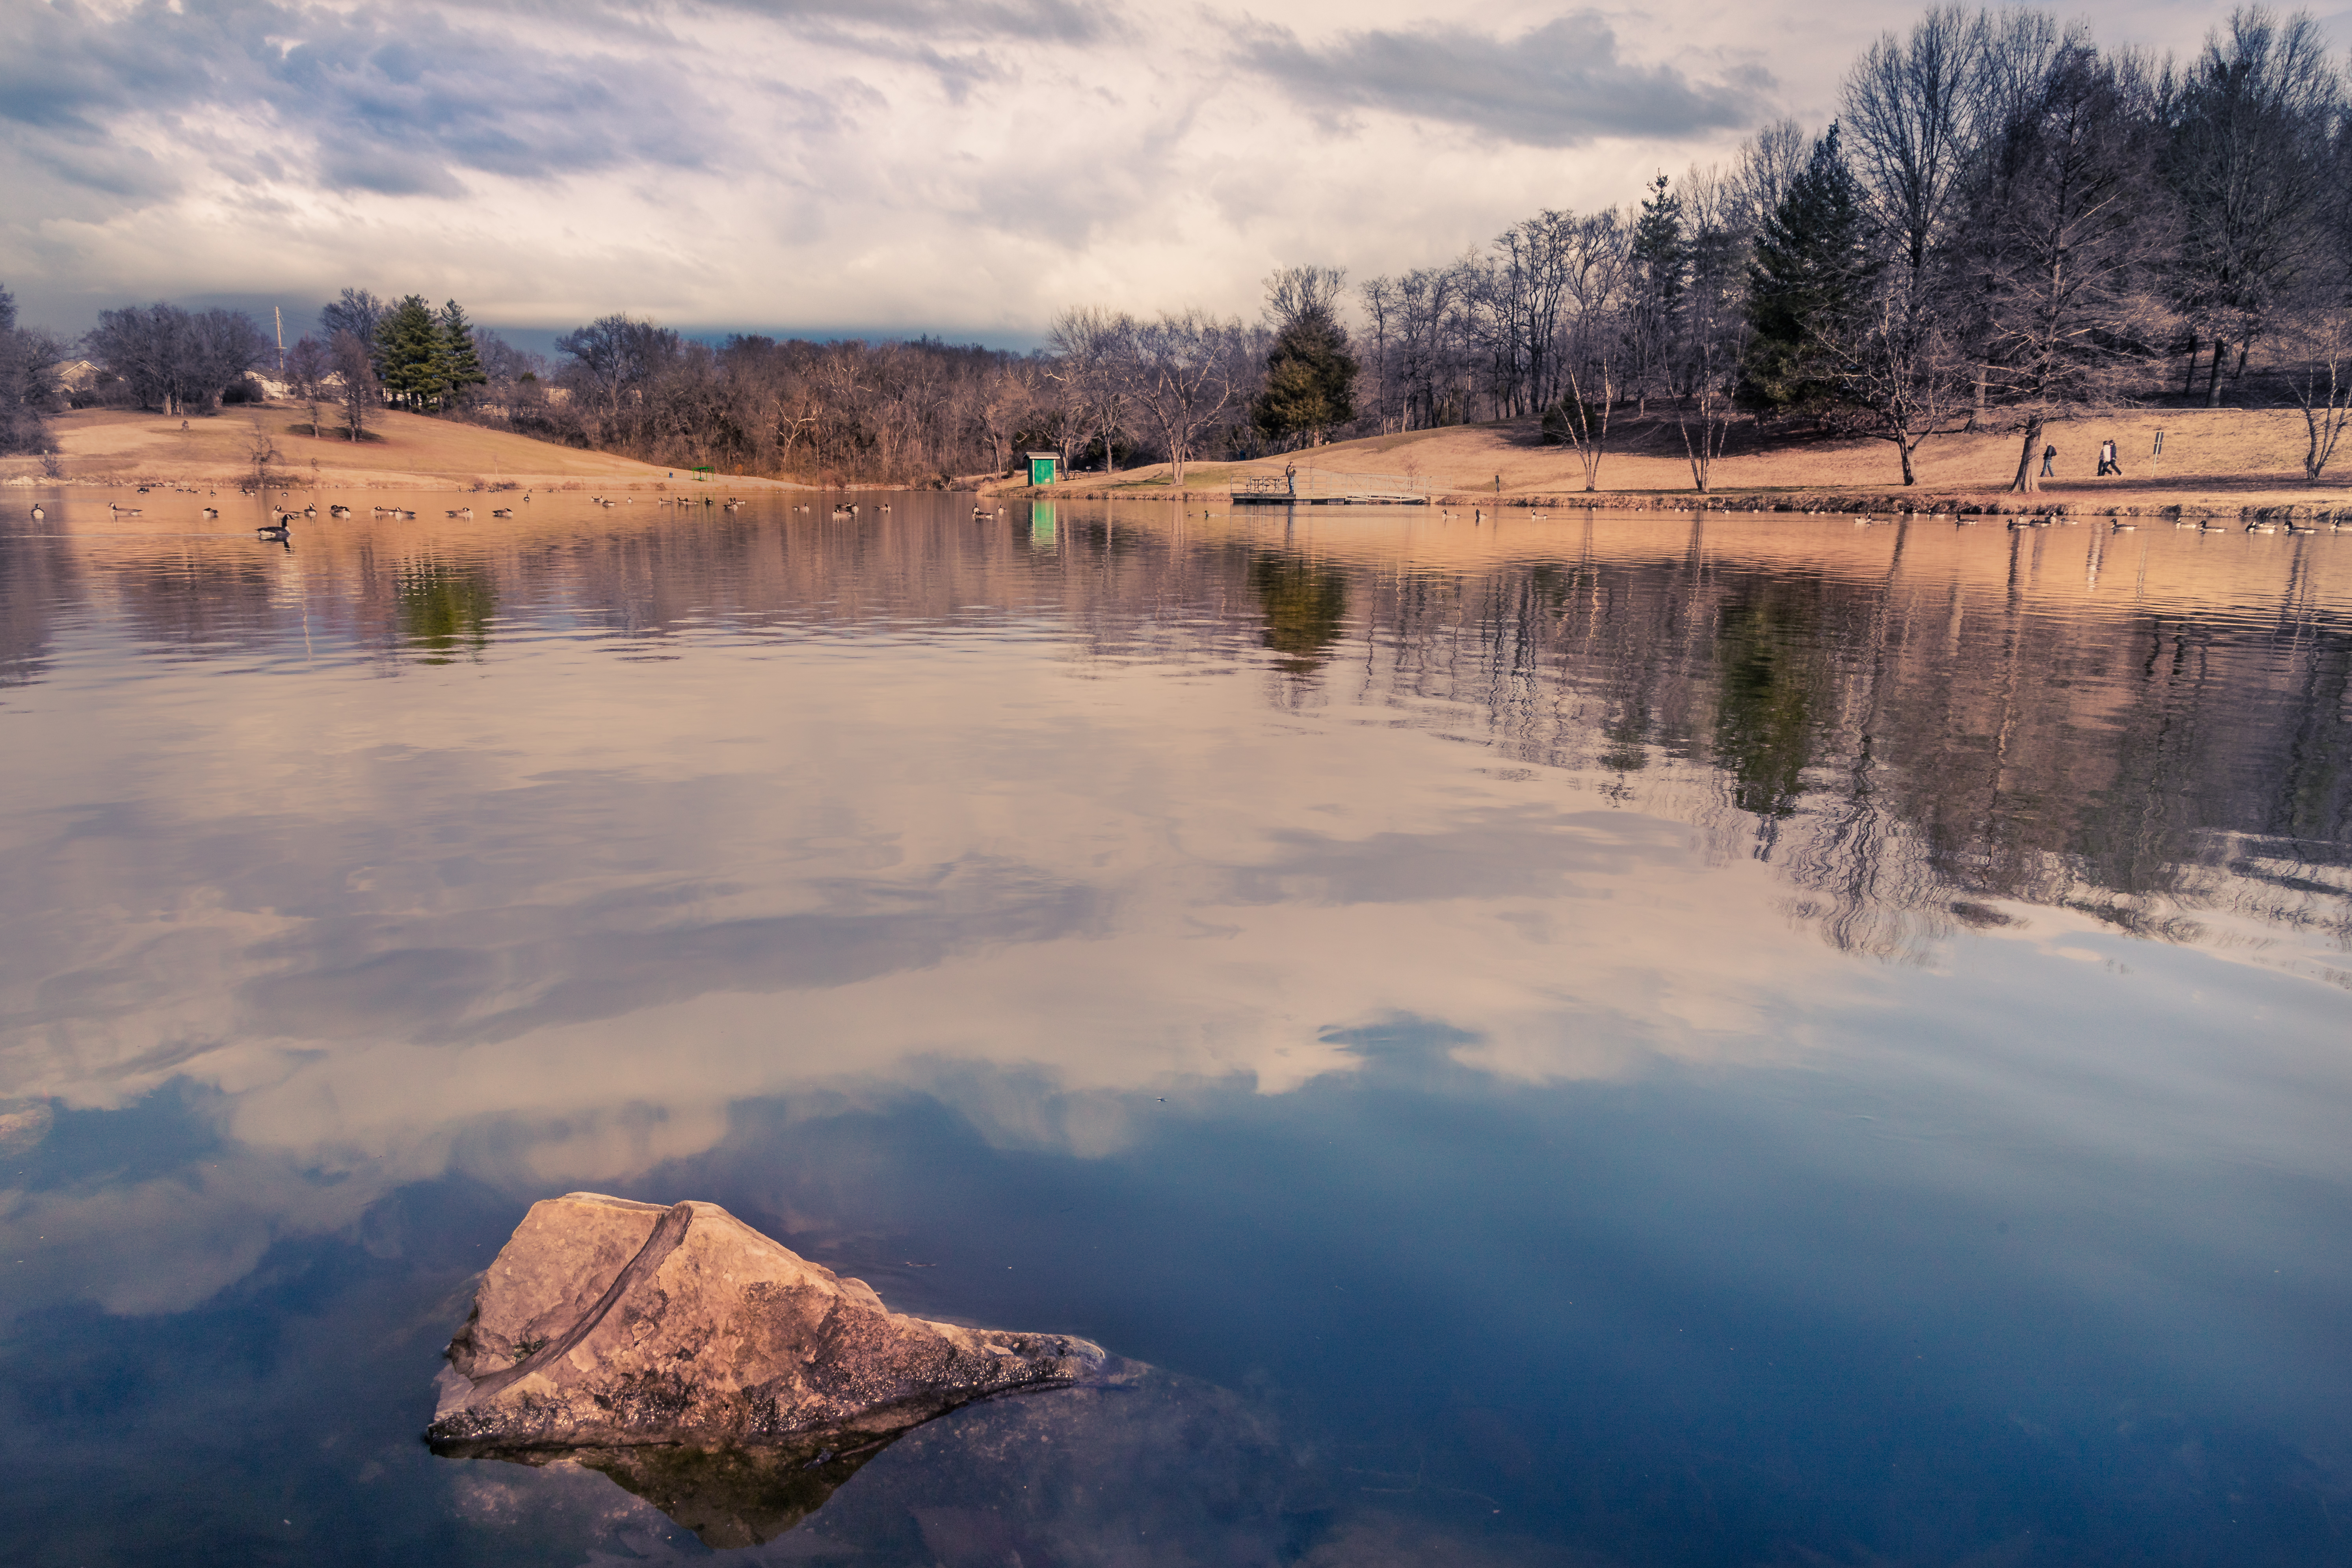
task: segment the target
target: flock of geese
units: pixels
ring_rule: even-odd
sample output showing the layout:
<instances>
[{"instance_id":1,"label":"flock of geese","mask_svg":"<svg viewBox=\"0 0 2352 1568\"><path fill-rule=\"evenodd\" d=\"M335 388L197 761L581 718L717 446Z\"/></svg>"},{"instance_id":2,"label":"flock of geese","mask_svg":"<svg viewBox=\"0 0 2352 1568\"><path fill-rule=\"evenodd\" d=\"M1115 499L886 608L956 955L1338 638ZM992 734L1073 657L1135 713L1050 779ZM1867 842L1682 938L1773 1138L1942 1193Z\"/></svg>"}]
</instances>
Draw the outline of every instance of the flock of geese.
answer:
<instances>
[{"instance_id":1,"label":"flock of geese","mask_svg":"<svg viewBox=\"0 0 2352 1568\"><path fill-rule=\"evenodd\" d=\"M299 511L278 510L273 521L256 528L257 536L268 542L289 541L295 519L315 519L319 510L314 502ZM2319 523L2258 518L2242 524L2243 533L2312 535L2321 531ZM740 510L746 502L731 495L726 498L657 497L656 505ZM2005 525L2011 531L2062 526L2078 526L2080 520L2059 513L2014 516ZM2232 525L2211 519L2181 518L2173 522L2176 529L2213 534L2231 531ZM414 520L418 514L413 510L379 504L372 509L375 518ZM854 521L862 514L859 503L844 502L830 508L835 521ZM1854 527L1890 526L1905 520L1865 514L1855 519ZM974 504L971 516L975 522L1005 514L1006 508ZM108 503L112 519L140 518L143 509ZM634 502L632 498L611 499L590 495L590 503L607 509ZM448 520L471 521L477 514L472 507L446 510ZM1951 520L1958 528L1978 526L1979 517L1955 511ZM343 519L354 515L352 507L331 503L327 510L330 518ZM2137 522L2117 520L2111 522L2112 532L2137 531ZM511 519L515 514L513 508L497 508L488 512L493 519ZM45 521L49 513L37 502L29 509L32 521ZM2352 530L2352 522L2330 521L2328 531L2338 534ZM215 521L221 515L215 506L199 508L203 518ZM1470 517L1474 526L1485 523L1484 508L1473 508ZM892 507L887 502L878 504L878 513L888 514ZM798 505L797 512L811 513L811 505ZM1447 509L1441 515L1450 521L1457 514ZM1536 511L1528 515L1539 521L1547 514ZM184 493L218 495L188 489ZM1821 509L1807 509L1806 515L1817 515ZM150 487L142 487L137 493L146 495ZM526 491L521 499L528 503L532 497Z\"/></svg>"}]
</instances>

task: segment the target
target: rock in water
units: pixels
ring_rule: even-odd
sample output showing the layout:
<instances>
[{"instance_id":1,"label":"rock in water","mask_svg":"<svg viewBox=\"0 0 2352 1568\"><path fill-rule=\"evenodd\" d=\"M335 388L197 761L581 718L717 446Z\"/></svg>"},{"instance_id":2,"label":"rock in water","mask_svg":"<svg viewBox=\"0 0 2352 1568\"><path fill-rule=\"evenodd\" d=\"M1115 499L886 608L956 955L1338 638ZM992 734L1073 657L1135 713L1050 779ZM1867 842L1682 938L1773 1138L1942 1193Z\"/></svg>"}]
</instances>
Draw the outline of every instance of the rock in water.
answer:
<instances>
[{"instance_id":1,"label":"rock in water","mask_svg":"<svg viewBox=\"0 0 2352 1568\"><path fill-rule=\"evenodd\" d=\"M1070 1336L969 1330L887 1311L871 1287L807 1261L709 1203L682 1202L667 1208L587 1193L536 1203L483 1277L469 1317L450 1344L428 1440L438 1453L536 1460L579 1449L613 1450L663 1445L746 1451L761 1468L809 1468L813 1506L863 1458L903 1431L970 1402L1003 1393L1071 1384L1102 1366L1100 1348Z\"/></svg>"}]
</instances>

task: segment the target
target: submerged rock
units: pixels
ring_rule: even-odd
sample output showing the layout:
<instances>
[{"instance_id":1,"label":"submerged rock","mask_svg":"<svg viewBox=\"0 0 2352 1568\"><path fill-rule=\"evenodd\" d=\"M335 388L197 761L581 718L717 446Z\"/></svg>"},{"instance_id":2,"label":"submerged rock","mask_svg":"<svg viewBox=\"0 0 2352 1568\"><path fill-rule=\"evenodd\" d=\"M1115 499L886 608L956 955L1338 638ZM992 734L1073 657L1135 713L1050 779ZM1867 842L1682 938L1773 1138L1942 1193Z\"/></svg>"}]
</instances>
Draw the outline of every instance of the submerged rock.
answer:
<instances>
[{"instance_id":1,"label":"submerged rock","mask_svg":"<svg viewBox=\"0 0 2352 1568\"><path fill-rule=\"evenodd\" d=\"M719 1538L758 1538L808 1510L900 1432L991 1394L1072 1384L1103 1365L1100 1348L1071 1336L970 1330L887 1311L871 1287L807 1261L711 1204L646 1205L585 1193L536 1203L483 1277L470 1315L451 1342L427 1440L438 1453L541 1462L571 1455L611 1472L642 1477L654 1494L711 1470L707 1460L631 1452L670 1446L730 1456L719 1468L773 1501L757 1522L709 1520Z\"/></svg>"}]
</instances>

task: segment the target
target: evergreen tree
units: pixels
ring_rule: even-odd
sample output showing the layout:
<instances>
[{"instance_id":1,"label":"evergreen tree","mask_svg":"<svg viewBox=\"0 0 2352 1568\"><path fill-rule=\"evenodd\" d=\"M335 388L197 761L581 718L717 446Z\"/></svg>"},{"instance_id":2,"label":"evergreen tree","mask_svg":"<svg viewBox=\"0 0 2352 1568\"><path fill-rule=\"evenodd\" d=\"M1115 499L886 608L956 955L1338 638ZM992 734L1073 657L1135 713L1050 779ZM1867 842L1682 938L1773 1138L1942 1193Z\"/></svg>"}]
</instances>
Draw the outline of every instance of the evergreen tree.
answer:
<instances>
[{"instance_id":1,"label":"evergreen tree","mask_svg":"<svg viewBox=\"0 0 2352 1568\"><path fill-rule=\"evenodd\" d=\"M1327 305L1316 303L1301 310L1279 331L1268 354L1265 385L1252 412L1260 431L1276 441L1301 435L1318 445L1327 429L1354 417L1353 385L1359 370L1345 332Z\"/></svg>"},{"instance_id":2,"label":"evergreen tree","mask_svg":"<svg viewBox=\"0 0 2352 1568\"><path fill-rule=\"evenodd\" d=\"M434 405L446 388L448 377L446 351L439 319L420 296L410 294L387 310L378 326L374 348L381 383L394 399L419 411Z\"/></svg>"},{"instance_id":3,"label":"evergreen tree","mask_svg":"<svg viewBox=\"0 0 2352 1568\"><path fill-rule=\"evenodd\" d=\"M481 363L473 337L473 328L458 303L453 300L446 301L440 313L439 326L444 361L444 381L441 396L453 397L468 386L487 384L488 377Z\"/></svg>"},{"instance_id":4,"label":"evergreen tree","mask_svg":"<svg viewBox=\"0 0 2352 1568\"><path fill-rule=\"evenodd\" d=\"M1748 396L1780 410L1821 405L1835 391L1820 349L1854 307L1869 275L1861 192L1841 150L1839 128L1834 121L1814 144L1807 166L1790 184L1776 207L1766 216L1749 268L1749 320L1753 334L1746 365Z\"/></svg>"},{"instance_id":5,"label":"evergreen tree","mask_svg":"<svg viewBox=\"0 0 2352 1568\"><path fill-rule=\"evenodd\" d=\"M1690 258L1684 233L1682 202L1662 173L1655 177L1634 226L1630 247L1634 275L1630 325L1634 363L1633 379L1639 411L1644 413L1650 395L1669 393L1668 360L1678 331L1686 292Z\"/></svg>"}]
</instances>

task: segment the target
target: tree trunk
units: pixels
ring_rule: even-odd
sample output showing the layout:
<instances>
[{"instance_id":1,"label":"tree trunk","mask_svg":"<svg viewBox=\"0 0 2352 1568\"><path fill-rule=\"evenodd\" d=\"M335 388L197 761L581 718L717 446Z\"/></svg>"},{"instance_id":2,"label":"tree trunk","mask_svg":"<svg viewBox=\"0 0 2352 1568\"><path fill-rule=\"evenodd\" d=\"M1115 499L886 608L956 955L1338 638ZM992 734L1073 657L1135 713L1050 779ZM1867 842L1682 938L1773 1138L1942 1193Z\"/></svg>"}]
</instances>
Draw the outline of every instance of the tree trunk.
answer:
<instances>
[{"instance_id":1,"label":"tree trunk","mask_svg":"<svg viewBox=\"0 0 2352 1568\"><path fill-rule=\"evenodd\" d=\"M2194 381L2201 354L2202 338L2193 338L2188 358L2188 364L2183 389L2183 396L2193 395Z\"/></svg>"},{"instance_id":2,"label":"tree trunk","mask_svg":"<svg viewBox=\"0 0 2352 1568\"><path fill-rule=\"evenodd\" d=\"M2210 368L2205 405L2210 408L2219 407L2221 401L2221 374L2226 355L2226 340L2216 337Z\"/></svg>"},{"instance_id":3,"label":"tree trunk","mask_svg":"<svg viewBox=\"0 0 2352 1568\"><path fill-rule=\"evenodd\" d=\"M1989 370L1980 364L1976 370L1972 407L1966 427L1967 432L1973 433L1980 426L1987 408Z\"/></svg>"},{"instance_id":4,"label":"tree trunk","mask_svg":"<svg viewBox=\"0 0 2352 1568\"><path fill-rule=\"evenodd\" d=\"M2029 416L2025 432L2020 466L2011 489L2013 493L2038 494L2040 447L2044 428L2044 416L2036 413Z\"/></svg>"},{"instance_id":5,"label":"tree trunk","mask_svg":"<svg viewBox=\"0 0 2352 1568\"><path fill-rule=\"evenodd\" d=\"M1908 487L1916 484L1913 462L1913 449L1910 444L1899 438L1896 443L1900 456L1904 486Z\"/></svg>"}]
</instances>

